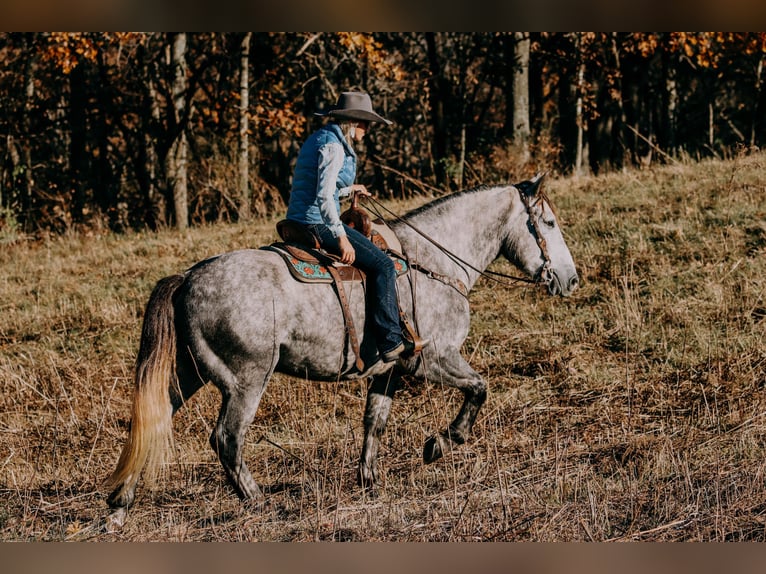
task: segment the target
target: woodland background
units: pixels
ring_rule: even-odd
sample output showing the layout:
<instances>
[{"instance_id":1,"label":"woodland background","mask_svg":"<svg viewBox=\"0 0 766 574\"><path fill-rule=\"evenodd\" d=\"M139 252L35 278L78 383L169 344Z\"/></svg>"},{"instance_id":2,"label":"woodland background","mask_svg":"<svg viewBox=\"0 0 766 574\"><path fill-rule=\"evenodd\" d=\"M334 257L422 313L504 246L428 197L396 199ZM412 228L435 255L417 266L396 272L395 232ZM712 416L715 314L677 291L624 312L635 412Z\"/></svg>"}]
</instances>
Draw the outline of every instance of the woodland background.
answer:
<instances>
[{"instance_id":1,"label":"woodland background","mask_svg":"<svg viewBox=\"0 0 766 574\"><path fill-rule=\"evenodd\" d=\"M213 33L4 33L0 34L0 238L80 229L117 231L246 219L278 213L289 194L292 163L314 120L313 112L332 104L342 89L362 89L371 93L377 110L396 122L393 127L373 129L365 147L359 177L381 197L406 199L418 194L452 190L495 181L515 181L538 168L562 174L599 173L630 167L672 162L678 158L730 157L743 149L761 148L766 140L766 95L763 66L766 49L766 33Z\"/></svg>"}]
</instances>

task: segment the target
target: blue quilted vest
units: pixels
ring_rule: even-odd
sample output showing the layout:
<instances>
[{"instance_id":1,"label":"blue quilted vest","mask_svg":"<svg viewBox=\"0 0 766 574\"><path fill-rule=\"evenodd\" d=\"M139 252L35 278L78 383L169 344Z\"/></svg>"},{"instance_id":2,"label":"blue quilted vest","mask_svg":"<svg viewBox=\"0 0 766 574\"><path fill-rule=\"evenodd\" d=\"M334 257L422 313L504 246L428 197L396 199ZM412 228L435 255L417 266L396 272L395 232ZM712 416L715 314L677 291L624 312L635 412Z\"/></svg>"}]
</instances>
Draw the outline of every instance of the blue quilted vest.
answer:
<instances>
[{"instance_id":1,"label":"blue quilted vest","mask_svg":"<svg viewBox=\"0 0 766 574\"><path fill-rule=\"evenodd\" d=\"M324 224L319 208L317 189L319 157L319 151L321 147L329 143L338 143L342 145L345 153L344 163L338 176L334 196L337 211L340 215L340 190L353 184L356 176L356 154L345 139L339 126L334 123L330 123L317 130L305 141L299 153L295 167L289 207L286 215L287 219L306 224Z\"/></svg>"}]
</instances>

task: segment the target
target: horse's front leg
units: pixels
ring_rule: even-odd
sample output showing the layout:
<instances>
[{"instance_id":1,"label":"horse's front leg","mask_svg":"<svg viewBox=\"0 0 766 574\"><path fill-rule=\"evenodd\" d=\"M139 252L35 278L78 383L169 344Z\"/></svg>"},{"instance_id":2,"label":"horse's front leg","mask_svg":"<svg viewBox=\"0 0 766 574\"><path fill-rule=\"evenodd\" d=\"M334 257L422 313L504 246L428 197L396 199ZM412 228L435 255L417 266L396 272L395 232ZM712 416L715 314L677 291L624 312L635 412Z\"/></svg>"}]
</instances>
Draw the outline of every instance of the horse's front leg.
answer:
<instances>
[{"instance_id":1,"label":"horse's front leg","mask_svg":"<svg viewBox=\"0 0 766 574\"><path fill-rule=\"evenodd\" d=\"M454 420L447 429L428 439L424 445L423 459L426 464L432 463L446 454L456 445L463 444L470 434L479 411L486 399L487 394L486 383L479 374L474 371L462 357L457 349L452 349L451 352L442 354L439 358L429 361L430 371L428 376L432 383L441 383L458 388L464 393L464 401L459 412Z\"/></svg>"},{"instance_id":2,"label":"horse's front leg","mask_svg":"<svg viewBox=\"0 0 766 574\"><path fill-rule=\"evenodd\" d=\"M377 456L380 439L386 426L394 396L399 384L399 377L393 374L393 369L388 372L374 377L368 390L364 419L364 440L358 470L357 480L360 485L366 488L372 488L378 482L377 467Z\"/></svg>"}]
</instances>

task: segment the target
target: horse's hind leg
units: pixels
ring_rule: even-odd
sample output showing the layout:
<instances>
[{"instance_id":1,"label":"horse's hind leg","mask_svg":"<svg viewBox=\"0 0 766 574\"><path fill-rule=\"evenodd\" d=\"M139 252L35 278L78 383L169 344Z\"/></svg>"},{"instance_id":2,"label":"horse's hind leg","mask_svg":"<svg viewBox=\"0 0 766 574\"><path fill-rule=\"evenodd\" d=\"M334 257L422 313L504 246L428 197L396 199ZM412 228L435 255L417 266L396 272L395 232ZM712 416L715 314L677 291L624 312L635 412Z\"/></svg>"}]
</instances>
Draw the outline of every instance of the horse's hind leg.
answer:
<instances>
[{"instance_id":1,"label":"horse's hind leg","mask_svg":"<svg viewBox=\"0 0 766 574\"><path fill-rule=\"evenodd\" d=\"M377 454L381 435L383 434L390 412L392 402L399 383L399 378L390 372L374 377L368 391L364 419L364 441L359 464L357 480L360 485L367 488L373 487L377 481Z\"/></svg>"},{"instance_id":2,"label":"horse's hind leg","mask_svg":"<svg viewBox=\"0 0 766 574\"><path fill-rule=\"evenodd\" d=\"M173 415L207 382L202 376L197 368L193 357L186 347L178 352L177 356L176 375L176 380L172 381L169 387L169 390Z\"/></svg>"},{"instance_id":3,"label":"horse's hind leg","mask_svg":"<svg viewBox=\"0 0 766 574\"><path fill-rule=\"evenodd\" d=\"M257 374L254 369L241 369L248 375L238 377L236 384L218 385L222 395L222 403L216 427L210 437L210 444L217 454L229 481L241 499L259 499L263 497L261 490L252 476L243 458L243 448L246 433L254 418L262 396L273 372L273 365L266 372Z\"/></svg>"},{"instance_id":4,"label":"horse's hind leg","mask_svg":"<svg viewBox=\"0 0 766 574\"><path fill-rule=\"evenodd\" d=\"M241 499L255 499L262 498L262 493L250 472L243 458L242 453L246 431L254 418L262 392L262 388L257 391L252 390L248 393L242 394L224 394L221 409L216 427L211 435L210 442L213 449L217 454L229 481Z\"/></svg>"},{"instance_id":5,"label":"horse's hind leg","mask_svg":"<svg viewBox=\"0 0 766 574\"><path fill-rule=\"evenodd\" d=\"M426 464L436 461L448 452L455 445L463 444L471 432L474 423L480 409L486 399L486 384L479 374L474 371L462 357L455 348L452 352L443 354L437 359L429 362L430 370L428 375L432 383L442 383L459 388L464 394L464 401L456 417L446 430L428 439L424 446L423 459Z\"/></svg>"}]
</instances>

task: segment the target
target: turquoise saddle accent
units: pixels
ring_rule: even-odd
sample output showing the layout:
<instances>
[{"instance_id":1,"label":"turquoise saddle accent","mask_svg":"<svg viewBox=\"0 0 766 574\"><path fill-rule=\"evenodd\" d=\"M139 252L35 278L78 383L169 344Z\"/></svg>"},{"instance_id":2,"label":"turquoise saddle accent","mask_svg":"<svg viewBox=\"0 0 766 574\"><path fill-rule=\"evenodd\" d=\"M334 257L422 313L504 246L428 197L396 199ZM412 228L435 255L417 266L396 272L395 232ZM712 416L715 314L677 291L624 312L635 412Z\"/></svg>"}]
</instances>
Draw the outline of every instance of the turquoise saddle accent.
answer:
<instances>
[{"instance_id":1,"label":"turquoise saddle accent","mask_svg":"<svg viewBox=\"0 0 766 574\"><path fill-rule=\"evenodd\" d=\"M339 271L343 281L360 281L364 279L364 273L354 267L340 263L313 249L297 249L292 245L281 243L276 243L265 248L280 254L286 262L291 273L298 281L306 282L333 283L333 278L327 268L331 264ZM406 260L397 254L389 252L389 256L393 261L397 276L405 274L409 271L409 266Z\"/></svg>"}]
</instances>

